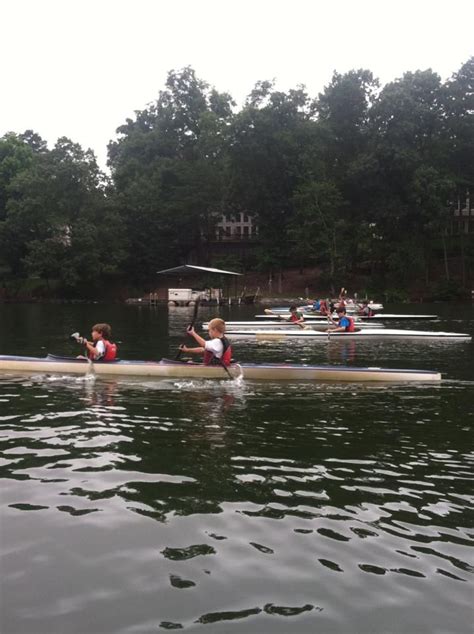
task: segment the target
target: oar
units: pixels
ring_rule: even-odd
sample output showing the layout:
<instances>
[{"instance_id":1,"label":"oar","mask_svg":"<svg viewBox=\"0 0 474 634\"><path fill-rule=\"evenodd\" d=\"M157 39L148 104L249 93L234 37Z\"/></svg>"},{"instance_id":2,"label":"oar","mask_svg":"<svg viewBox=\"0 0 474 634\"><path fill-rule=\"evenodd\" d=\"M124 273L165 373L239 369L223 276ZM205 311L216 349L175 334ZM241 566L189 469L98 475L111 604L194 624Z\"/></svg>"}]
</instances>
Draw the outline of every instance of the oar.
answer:
<instances>
[{"instance_id":1,"label":"oar","mask_svg":"<svg viewBox=\"0 0 474 634\"><path fill-rule=\"evenodd\" d=\"M228 369L224 364L221 358L217 358L214 354L214 356L218 361L222 367L225 371L228 376L231 380L234 380Z\"/></svg>"},{"instance_id":2,"label":"oar","mask_svg":"<svg viewBox=\"0 0 474 634\"><path fill-rule=\"evenodd\" d=\"M189 330L194 327L194 325L196 321L199 307L200 299L198 297L194 305L194 310L192 320L188 326L187 330ZM175 360L179 360L180 357L182 352L181 349L178 349L178 352L175 358Z\"/></svg>"},{"instance_id":3,"label":"oar","mask_svg":"<svg viewBox=\"0 0 474 634\"><path fill-rule=\"evenodd\" d=\"M287 321L289 325L295 325L303 329L311 329L311 327L305 324L301 323L295 324L291 322L289 317L284 316L280 314L275 313L269 309L264 309L265 314L271 315L275 317L279 320Z\"/></svg>"},{"instance_id":4,"label":"oar","mask_svg":"<svg viewBox=\"0 0 474 634\"><path fill-rule=\"evenodd\" d=\"M279 333L270 333L261 332L263 333L256 332L255 336L257 341L262 340L260 341L270 340L281 341L285 339L286 335Z\"/></svg>"},{"instance_id":5,"label":"oar","mask_svg":"<svg viewBox=\"0 0 474 634\"><path fill-rule=\"evenodd\" d=\"M296 325L303 329L307 330L312 328L308 325L304 323L298 323L294 325Z\"/></svg>"},{"instance_id":6,"label":"oar","mask_svg":"<svg viewBox=\"0 0 474 634\"><path fill-rule=\"evenodd\" d=\"M332 313L331 315L329 311L326 316L327 316L328 326L331 324L335 325L336 322L334 320L332 316ZM328 340L329 342L331 334L331 330L328 328L327 332Z\"/></svg>"},{"instance_id":7,"label":"oar","mask_svg":"<svg viewBox=\"0 0 474 634\"><path fill-rule=\"evenodd\" d=\"M289 321L289 317L285 317L285 316L278 313L273 312L271 309L264 309L264 313L271 316L276 318L279 320Z\"/></svg>"}]
</instances>

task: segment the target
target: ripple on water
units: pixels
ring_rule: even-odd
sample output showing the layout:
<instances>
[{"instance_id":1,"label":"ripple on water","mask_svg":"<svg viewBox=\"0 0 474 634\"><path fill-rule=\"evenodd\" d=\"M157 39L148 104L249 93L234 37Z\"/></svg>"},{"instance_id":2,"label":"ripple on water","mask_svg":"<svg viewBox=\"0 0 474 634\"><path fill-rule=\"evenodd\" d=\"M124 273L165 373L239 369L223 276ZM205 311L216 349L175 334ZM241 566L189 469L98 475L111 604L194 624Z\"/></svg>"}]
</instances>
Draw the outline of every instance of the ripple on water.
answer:
<instances>
[{"instance_id":1,"label":"ripple on water","mask_svg":"<svg viewBox=\"0 0 474 634\"><path fill-rule=\"evenodd\" d=\"M472 611L472 454L467 450L472 386L468 381L446 387L293 385L225 382L154 382L52 381L41 379L0 382L0 475L2 479L2 580L7 631L80 631L87 622L88 631L147 632L163 629L210 629L240 632L380 631L393 623L393 632L467 631ZM409 353L414 362L421 351L419 346ZM420 359L431 359L425 348ZM299 349L289 346L289 358ZM401 355L396 345L389 354ZM311 349L303 350L311 361Z\"/></svg>"}]
</instances>

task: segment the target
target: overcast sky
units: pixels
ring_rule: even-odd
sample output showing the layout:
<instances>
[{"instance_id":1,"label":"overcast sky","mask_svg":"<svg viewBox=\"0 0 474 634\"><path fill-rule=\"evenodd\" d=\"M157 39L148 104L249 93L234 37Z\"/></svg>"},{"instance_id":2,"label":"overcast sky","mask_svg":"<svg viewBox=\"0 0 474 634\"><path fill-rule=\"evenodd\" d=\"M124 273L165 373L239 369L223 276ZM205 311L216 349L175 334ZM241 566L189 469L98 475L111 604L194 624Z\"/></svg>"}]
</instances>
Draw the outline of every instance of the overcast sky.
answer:
<instances>
[{"instance_id":1,"label":"overcast sky","mask_svg":"<svg viewBox=\"0 0 474 634\"><path fill-rule=\"evenodd\" d=\"M59 136L66 136L95 152L101 166L105 168L107 143L116 137L116 128L157 98L169 70L191 65L199 77L222 91L230 92L239 105L258 80L275 78L278 89L284 90L305 84L311 96L316 96L330 81L334 70L342 73L354 68L368 68L384 84L402 76L403 72L431 68L445 81L474 53L474 0L223 0L0 0L0 58L1 62L0 137L7 131L21 132L31 128L43 137L51 148Z\"/></svg>"}]
</instances>

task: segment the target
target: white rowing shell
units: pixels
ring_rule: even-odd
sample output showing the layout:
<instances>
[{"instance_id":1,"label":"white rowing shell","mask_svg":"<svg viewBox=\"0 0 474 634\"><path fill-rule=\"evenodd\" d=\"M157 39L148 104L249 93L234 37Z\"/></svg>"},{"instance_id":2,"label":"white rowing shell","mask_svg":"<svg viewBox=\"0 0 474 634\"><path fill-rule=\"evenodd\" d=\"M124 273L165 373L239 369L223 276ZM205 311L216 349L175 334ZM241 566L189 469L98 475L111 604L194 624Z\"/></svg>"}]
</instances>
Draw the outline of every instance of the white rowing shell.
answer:
<instances>
[{"instance_id":1,"label":"white rowing shell","mask_svg":"<svg viewBox=\"0 0 474 634\"><path fill-rule=\"evenodd\" d=\"M466 333L460 333L437 331L423 331L396 329L377 329L361 330L353 332L335 331L337 332L323 332L312 330L257 330L233 331L229 329L225 334L230 338L256 338L262 340L267 339L304 338L319 339L323 341L334 338L396 338L443 339L452 339L469 341L473 337Z\"/></svg>"}]
</instances>

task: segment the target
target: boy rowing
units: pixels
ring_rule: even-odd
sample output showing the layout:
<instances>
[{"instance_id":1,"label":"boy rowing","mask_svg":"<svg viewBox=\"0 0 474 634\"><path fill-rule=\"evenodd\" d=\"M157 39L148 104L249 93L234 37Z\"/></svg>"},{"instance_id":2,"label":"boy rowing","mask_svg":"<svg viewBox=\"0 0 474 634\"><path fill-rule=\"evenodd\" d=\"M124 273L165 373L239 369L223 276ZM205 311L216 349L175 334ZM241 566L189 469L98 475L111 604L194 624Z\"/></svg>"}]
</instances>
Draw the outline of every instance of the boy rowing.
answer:
<instances>
[{"instance_id":1,"label":"boy rowing","mask_svg":"<svg viewBox=\"0 0 474 634\"><path fill-rule=\"evenodd\" d=\"M218 365L226 367L231 364L232 350L230 343L225 336L225 321L219 318L213 318L208 325L208 331L210 339L206 340L197 333L192 326L187 329L187 333L195 339L199 346L191 348L183 344L179 348L181 352L193 354L203 354L203 365Z\"/></svg>"},{"instance_id":2,"label":"boy rowing","mask_svg":"<svg viewBox=\"0 0 474 634\"><path fill-rule=\"evenodd\" d=\"M105 322L93 325L91 335L93 341L89 341L84 337L75 337L76 341L85 346L86 357L80 356L77 358L87 358L93 361L102 361L104 362L115 361L117 353L117 348L116 344L111 342L111 326Z\"/></svg>"},{"instance_id":3,"label":"boy rowing","mask_svg":"<svg viewBox=\"0 0 474 634\"><path fill-rule=\"evenodd\" d=\"M346 313L346 309L343 307L338 307L336 310L338 317L337 323L330 317L331 321L335 324L335 327L327 329L327 332L355 332L355 323L353 317L347 316Z\"/></svg>"},{"instance_id":4,"label":"boy rowing","mask_svg":"<svg viewBox=\"0 0 474 634\"><path fill-rule=\"evenodd\" d=\"M305 328L304 321L305 323L304 317L298 310L295 304L289 307L289 311L290 313L289 322L302 328Z\"/></svg>"}]
</instances>

